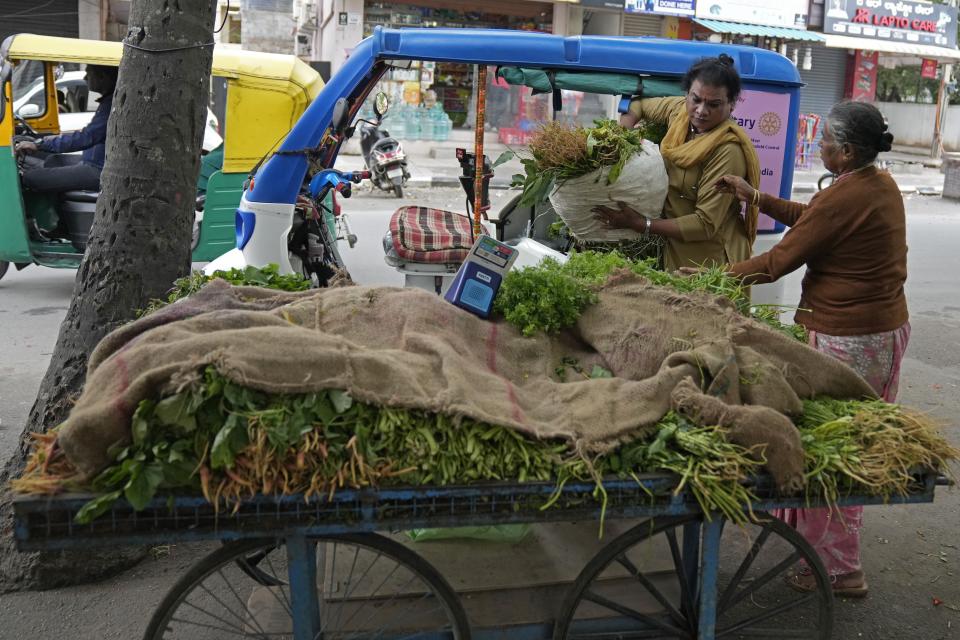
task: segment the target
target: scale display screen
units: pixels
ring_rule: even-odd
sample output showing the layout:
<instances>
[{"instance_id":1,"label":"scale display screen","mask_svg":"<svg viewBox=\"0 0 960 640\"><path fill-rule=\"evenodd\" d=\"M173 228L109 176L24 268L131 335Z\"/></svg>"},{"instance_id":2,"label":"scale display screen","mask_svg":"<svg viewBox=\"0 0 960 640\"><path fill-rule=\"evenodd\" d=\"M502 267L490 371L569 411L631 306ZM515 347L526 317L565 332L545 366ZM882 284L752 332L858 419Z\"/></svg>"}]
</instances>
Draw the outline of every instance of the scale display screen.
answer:
<instances>
[{"instance_id":1,"label":"scale display screen","mask_svg":"<svg viewBox=\"0 0 960 640\"><path fill-rule=\"evenodd\" d=\"M487 261L495 265L501 269L505 269L511 260L515 250L487 236L481 236L478 240L473 250L474 255Z\"/></svg>"}]
</instances>

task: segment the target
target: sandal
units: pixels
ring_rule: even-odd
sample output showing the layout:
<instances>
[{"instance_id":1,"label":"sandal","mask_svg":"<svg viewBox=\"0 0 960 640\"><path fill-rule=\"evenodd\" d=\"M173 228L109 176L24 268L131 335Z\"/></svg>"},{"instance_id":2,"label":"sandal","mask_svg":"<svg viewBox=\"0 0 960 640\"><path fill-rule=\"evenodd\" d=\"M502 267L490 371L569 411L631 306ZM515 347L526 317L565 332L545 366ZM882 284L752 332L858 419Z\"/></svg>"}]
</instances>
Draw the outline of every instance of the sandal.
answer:
<instances>
[{"instance_id":1,"label":"sandal","mask_svg":"<svg viewBox=\"0 0 960 640\"><path fill-rule=\"evenodd\" d=\"M864 598L868 593L868 587L862 571L856 571L851 573L829 576L834 596L846 598ZM817 580L809 568L805 567L790 575L786 576L785 580L788 586L797 591L805 593L814 592L817 588Z\"/></svg>"}]
</instances>

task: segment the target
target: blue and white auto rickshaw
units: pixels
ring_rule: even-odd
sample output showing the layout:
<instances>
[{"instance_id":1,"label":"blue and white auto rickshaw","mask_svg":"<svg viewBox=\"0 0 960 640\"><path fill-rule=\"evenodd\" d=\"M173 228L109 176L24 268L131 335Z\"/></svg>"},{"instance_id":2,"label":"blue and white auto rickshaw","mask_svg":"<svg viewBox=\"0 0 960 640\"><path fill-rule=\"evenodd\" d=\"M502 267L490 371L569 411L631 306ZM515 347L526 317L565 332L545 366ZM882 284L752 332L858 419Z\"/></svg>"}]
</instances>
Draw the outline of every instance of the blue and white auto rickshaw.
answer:
<instances>
[{"instance_id":1,"label":"blue and white auto rickshaw","mask_svg":"<svg viewBox=\"0 0 960 640\"><path fill-rule=\"evenodd\" d=\"M301 271L307 276L326 258L340 260L335 247L312 252L305 242L295 247L292 239L321 235L301 232L309 223L305 198L318 202L332 190L348 195L350 183L364 179L362 173L339 173L336 164L341 148L352 133L367 100L376 94L381 78L392 69L409 67L412 63L437 62L475 65L479 73L508 67L547 72L547 78L564 77L564 88L613 95L600 95L612 118L642 86L644 95L670 95L670 90L680 92L678 81L694 61L725 52L734 58L744 86L734 116L753 139L762 166L761 189L788 199L791 193L799 109L800 76L792 62L775 52L748 47L649 38L571 37L503 30L377 29L371 37L361 42L288 135L279 150L262 165L244 195L237 214L237 249L208 266L208 272L218 268L279 263L283 272ZM385 239L389 262L405 274L408 284L445 291L472 244L470 219L461 213L432 211L426 218L416 206L399 209L391 225L392 242ZM550 217L518 206L516 198L495 216L498 239L515 244L525 236L548 246ZM766 216L761 216L755 252L767 251L782 235L785 228ZM754 302L782 305L782 283L754 287ZM559 86L546 96L548 117L564 116ZM464 157L449 160L473 168L473 158L482 156L482 149L475 149ZM401 236L405 229L410 236L438 238L426 247ZM479 207L481 195L469 179L465 183ZM578 73L585 77L582 88L577 86ZM385 111L388 105L380 101L378 115ZM612 80L607 84L596 79L606 75ZM482 118L483 100L476 111Z\"/></svg>"}]
</instances>

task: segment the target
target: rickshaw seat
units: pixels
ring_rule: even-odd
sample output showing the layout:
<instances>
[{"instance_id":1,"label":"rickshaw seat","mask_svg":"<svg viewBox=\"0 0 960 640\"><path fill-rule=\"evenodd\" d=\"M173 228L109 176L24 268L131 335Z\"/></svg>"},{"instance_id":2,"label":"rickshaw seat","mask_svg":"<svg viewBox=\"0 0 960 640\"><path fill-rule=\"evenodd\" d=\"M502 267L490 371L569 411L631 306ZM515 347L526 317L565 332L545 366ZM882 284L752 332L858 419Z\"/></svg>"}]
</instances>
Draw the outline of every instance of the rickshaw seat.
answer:
<instances>
[{"instance_id":1,"label":"rickshaw seat","mask_svg":"<svg viewBox=\"0 0 960 640\"><path fill-rule=\"evenodd\" d=\"M81 252L85 251L88 242L90 230L96 211L99 193L94 191L80 190L64 191L57 206L57 210L68 231L68 237L75 248Z\"/></svg>"},{"instance_id":2,"label":"rickshaw seat","mask_svg":"<svg viewBox=\"0 0 960 640\"><path fill-rule=\"evenodd\" d=\"M415 206L400 207L392 216L390 223L390 234L394 250L399 258L408 262L425 263L460 263L468 256L473 243L472 223L469 217L458 213L437 209Z\"/></svg>"},{"instance_id":3,"label":"rickshaw seat","mask_svg":"<svg viewBox=\"0 0 960 640\"><path fill-rule=\"evenodd\" d=\"M76 202L96 203L100 192L81 190L73 190L69 191L63 192L62 197L65 200Z\"/></svg>"}]
</instances>

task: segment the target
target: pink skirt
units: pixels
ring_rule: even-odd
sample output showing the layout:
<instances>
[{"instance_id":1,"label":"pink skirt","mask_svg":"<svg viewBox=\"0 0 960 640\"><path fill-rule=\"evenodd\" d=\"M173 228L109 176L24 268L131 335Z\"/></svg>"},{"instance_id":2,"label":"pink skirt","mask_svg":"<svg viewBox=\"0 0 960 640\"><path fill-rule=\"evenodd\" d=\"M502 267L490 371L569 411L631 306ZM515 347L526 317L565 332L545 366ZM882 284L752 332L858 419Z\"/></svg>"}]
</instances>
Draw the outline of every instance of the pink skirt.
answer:
<instances>
[{"instance_id":1,"label":"pink skirt","mask_svg":"<svg viewBox=\"0 0 960 640\"><path fill-rule=\"evenodd\" d=\"M822 352L841 360L859 373L885 402L895 402L898 390L900 370L910 334L909 321L895 331L859 336L832 336L810 331L810 345ZM842 507L833 509L779 509L773 514L791 525L814 547L831 576L847 574L861 569L860 550L860 532L862 527L863 507Z\"/></svg>"}]
</instances>

